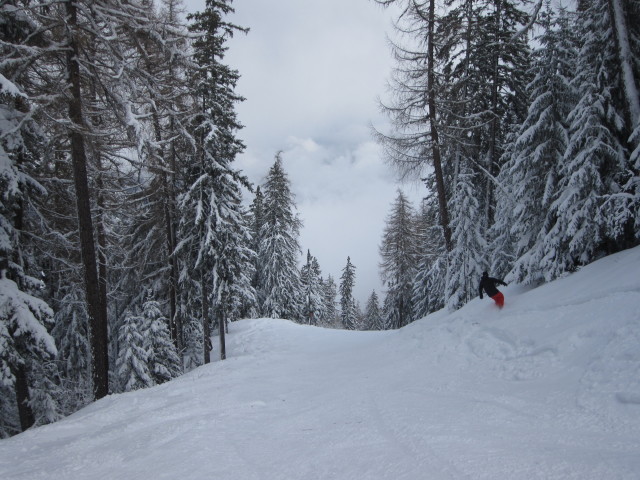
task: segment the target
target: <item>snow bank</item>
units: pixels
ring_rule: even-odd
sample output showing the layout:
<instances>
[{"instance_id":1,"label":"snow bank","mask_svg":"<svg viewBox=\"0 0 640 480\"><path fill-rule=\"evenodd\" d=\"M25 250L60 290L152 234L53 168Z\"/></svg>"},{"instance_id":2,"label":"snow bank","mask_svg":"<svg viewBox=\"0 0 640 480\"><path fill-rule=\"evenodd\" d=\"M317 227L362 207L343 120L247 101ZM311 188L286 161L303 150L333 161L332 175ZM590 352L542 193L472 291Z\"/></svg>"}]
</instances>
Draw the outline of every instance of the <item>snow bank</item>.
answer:
<instances>
[{"instance_id":1,"label":"snow bank","mask_svg":"<svg viewBox=\"0 0 640 480\"><path fill-rule=\"evenodd\" d=\"M396 332L353 332L326 330L268 318L232 323L226 361L205 366L167 384L145 390L107 397L57 424L39 428L0 442L0 478L5 479L270 479L558 479L640 479L640 248L602 259L572 275L533 290L511 285L505 289L506 307L499 311L490 300L476 299L455 313L439 312Z\"/></svg>"}]
</instances>

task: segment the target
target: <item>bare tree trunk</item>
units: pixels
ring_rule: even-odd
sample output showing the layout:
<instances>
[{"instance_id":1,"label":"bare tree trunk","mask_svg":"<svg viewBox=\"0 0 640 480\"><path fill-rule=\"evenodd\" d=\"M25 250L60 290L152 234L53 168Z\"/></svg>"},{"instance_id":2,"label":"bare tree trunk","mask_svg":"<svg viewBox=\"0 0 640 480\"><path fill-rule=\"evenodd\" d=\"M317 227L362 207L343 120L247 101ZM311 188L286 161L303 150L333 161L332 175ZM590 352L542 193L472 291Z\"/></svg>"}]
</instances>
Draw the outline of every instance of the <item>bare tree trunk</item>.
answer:
<instances>
[{"instance_id":1,"label":"bare tree trunk","mask_svg":"<svg viewBox=\"0 0 640 480\"><path fill-rule=\"evenodd\" d=\"M435 72L434 36L435 22L435 0L430 0L429 4L428 23L428 69L427 73L429 90L428 94L429 116L430 126L432 141L431 145L439 206L440 221L443 231L444 238L447 251L452 251L452 246L451 233L447 202L442 167L437 120L435 93Z\"/></svg>"},{"instance_id":2,"label":"bare tree trunk","mask_svg":"<svg viewBox=\"0 0 640 480\"><path fill-rule=\"evenodd\" d=\"M221 360L226 360L226 353L225 330L225 318L224 313L221 312L219 316L219 329L220 351L220 356Z\"/></svg>"},{"instance_id":3,"label":"bare tree trunk","mask_svg":"<svg viewBox=\"0 0 640 480\"><path fill-rule=\"evenodd\" d=\"M106 253L107 245L107 239L106 230L104 222L105 202L104 189L104 185L102 161L100 152L95 149L97 173L96 186L97 191L96 200L97 211L96 212L96 228L98 248L97 252L98 262L98 272L100 296L105 302L105 315L108 314L106 301L107 297L107 257Z\"/></svg>"},{"instance_id":4,"label":"bare tree trunk","mask_svg":"<svg viewBox=\"0 0 640 480\"><path fill-rule=\"evenodd\" d=\"M87 170L87 159L82 131L84 123L82 109L80 69L78 61L79 49L74 33L77 29L77 12L73 1L66 1L68 25L72 32L69 39L69 49L67 55L67 63L70 85L70 96L68 106L72 128L70 132L71 151L76 197L81 252L83 263L85 287L89 319L89 329L92 359L93 389L94 398L98 399L108 395L108 367L106 298L102 298L92 223Z\"/></svg>"}]
</instances>

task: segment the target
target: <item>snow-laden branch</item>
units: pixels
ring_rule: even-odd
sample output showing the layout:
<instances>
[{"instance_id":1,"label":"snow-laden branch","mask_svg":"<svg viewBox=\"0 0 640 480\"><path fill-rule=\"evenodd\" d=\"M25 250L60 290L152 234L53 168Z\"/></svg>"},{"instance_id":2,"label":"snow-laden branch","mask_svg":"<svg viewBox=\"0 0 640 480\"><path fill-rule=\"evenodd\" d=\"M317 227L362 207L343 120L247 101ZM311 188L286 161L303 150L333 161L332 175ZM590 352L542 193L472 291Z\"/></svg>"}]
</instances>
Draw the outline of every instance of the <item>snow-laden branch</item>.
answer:
<instances>
[{"instance_id":1,"label":"snow-laden branch","mask_svg":"<svg viewBox=\"0 0 640 480\"><path fill-rule=\"evenodd\" d=\"M530 18L530 21L518 31L510 38L510 43L514 42L524 35L533 27L537 20L538 15L543 3L543 0L538 0L538 2L535 6Z\"/></svg>"}]
</instances>

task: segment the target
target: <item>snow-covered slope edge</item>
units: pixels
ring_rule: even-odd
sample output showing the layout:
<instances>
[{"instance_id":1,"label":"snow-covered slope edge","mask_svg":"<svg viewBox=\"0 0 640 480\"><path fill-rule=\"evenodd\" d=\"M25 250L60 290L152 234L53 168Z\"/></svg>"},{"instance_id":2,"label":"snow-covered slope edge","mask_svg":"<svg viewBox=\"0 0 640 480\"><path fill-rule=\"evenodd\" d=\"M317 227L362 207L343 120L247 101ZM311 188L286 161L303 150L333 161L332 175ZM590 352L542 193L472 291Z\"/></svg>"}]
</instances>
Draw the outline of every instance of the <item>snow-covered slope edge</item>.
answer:
<instances>
[{"instance_id":1,"label":"snow-covered slope edge","mask_svg":"<svg viewBox=\"0 0 640 480\"><path fill-rule=\"evenodd\" d=\"M456 313L440 312L394 332L350 332L325 330L267 318L233 323L228 346L229 359L203 367L170 383L151 389L108 397L56 424L36 429L0 443L0 478L5 479L298 479L634 479L640 478L640 248L602 259L561 280L531 290L516 285L505 288L506 306L501 312L488 300L475 299Z\"/></svg>"}]
</instances>

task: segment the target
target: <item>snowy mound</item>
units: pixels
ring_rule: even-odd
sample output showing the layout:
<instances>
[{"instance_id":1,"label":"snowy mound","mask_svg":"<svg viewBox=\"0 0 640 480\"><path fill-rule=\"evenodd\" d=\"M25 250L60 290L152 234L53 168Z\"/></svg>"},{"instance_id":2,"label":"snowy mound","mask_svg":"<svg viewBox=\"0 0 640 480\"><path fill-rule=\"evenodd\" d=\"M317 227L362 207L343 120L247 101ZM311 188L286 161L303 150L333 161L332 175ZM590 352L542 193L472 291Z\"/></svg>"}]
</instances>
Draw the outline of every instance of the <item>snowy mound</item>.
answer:
<instances>
[{"instance_id":1,"label":"snowy mound","mask_svg":"<svg viewBox=\"0 0 640 480\"><path fill-rule=\"evenodd\" d=\"M598 261L573 275L535 289L512 286L505 288L506 307L499 311L490 300L475 299L456 313L439 312L396 332L343 332L296 325L286 321L265 319L237 322L231 326L227 360L202 367L170 383L146 390L108 397L56 424L39 428L0 442L0 479L70 479L434 479L640 479L640 247Z\"/></svg>"}]
</instances>

